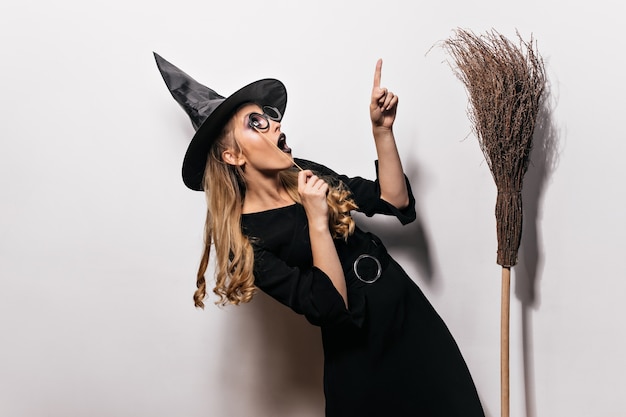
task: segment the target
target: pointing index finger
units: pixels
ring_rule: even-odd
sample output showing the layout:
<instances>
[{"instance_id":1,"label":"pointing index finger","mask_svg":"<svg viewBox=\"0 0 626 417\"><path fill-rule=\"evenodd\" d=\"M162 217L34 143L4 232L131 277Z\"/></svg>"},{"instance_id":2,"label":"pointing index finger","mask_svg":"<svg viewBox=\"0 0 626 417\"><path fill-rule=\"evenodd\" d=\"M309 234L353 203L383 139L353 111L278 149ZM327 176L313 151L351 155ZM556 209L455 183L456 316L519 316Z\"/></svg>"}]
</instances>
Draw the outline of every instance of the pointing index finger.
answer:
<instances>
[{"instance_id":1,"label":"pointing index finger","mask_svg":"<svg viewBox=\"0 0 626 417\"><path fill-rule=\"evenodd\" d=\"M382 64L382 59L378 59L376 66L374 77L374 80L373 87L376 88L380 87L381 76Z\"/></svg>"}]
</instances>

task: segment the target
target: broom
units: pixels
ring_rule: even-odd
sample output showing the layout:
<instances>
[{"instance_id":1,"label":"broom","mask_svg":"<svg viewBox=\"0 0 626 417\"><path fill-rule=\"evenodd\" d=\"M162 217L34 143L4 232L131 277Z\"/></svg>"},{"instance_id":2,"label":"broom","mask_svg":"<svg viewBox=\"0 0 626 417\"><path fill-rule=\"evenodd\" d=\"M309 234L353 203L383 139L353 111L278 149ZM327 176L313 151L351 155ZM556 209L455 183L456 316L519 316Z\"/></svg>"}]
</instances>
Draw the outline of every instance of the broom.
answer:
<instances>
[{"instance_id":1,"label":"broom","mask_svg":"<svg viewBox=\"0 0 626 417\"><path fill-rule=\"evenodd\" d=\"M517 32L519 46L515 45L502 35L493 30L479 36L469 31L457 29L454 36L444 42L443 46L452 57L456 64L455 74L465 85L470 100L468 115L497 187L497 197L495 211L498 247L497 252L497 263L502 266L501 341L501 417L509 417L509 321L510 299L510 270L517 262L517 255L521 240L522 226L522 193L523 177L528 167L534 129L545 83L545 74L543 62L531 40L525 43Z\"/></svg>"}]
</instances>

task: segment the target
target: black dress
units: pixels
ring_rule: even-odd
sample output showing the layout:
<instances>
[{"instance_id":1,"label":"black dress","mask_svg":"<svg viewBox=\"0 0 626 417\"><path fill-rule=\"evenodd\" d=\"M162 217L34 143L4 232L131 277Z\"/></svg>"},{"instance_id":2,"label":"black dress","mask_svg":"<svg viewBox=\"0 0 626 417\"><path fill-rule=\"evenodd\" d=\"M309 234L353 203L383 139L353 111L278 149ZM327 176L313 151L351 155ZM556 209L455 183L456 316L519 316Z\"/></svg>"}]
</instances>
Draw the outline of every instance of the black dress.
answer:
<instances>
[{"instance_id":1,"label":"black dress","mask_svg":"<svg viewBox=\"0 0 626 417\"><path fill-rule=\"evenodd\" d=\"M415 416L468 417L484 415L473 381L457 345L445 324L418 287L389 255L377 237L358 228L348 241L334 240L343 267L348 289L348 310L326 274L313 266L306 214L300 204L285 207L242 216L242 231L252 239L255 253L255 283L261 290L305 317L313 324L321 327L324 353L324 389L326 400L326 416L348 417L352 416L393 417ZM380 199L379 182L339 175L319 164L297 159L298 165L322 175L331 182L341 181L348 187L361 212L369 216L378 213L396 216L404 225L415 219L415 201L408 184L410 203L406 209L400 210Z\"/></svg>"}]
</instances>

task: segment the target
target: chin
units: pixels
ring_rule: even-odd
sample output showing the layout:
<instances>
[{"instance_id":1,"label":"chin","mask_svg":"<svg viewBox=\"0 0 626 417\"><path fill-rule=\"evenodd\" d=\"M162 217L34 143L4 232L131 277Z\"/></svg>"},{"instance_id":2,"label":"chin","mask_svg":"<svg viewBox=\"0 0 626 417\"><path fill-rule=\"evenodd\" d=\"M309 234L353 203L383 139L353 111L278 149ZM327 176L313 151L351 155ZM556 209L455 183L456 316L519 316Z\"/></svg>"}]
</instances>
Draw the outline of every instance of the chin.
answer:
<instances>
[{"instance_id":1,"label":"chin","mask_svg":"<svg viewBox=\"0 0 626 417\"><path fill-rule=\"evenodd\" d=\"M284 165L283 163L284 169L288 169L294 166L293 158L291 154L285 153L286 156L288 156L289 160L287 160L287 158L284 159Z\"/></svg>"}]
</instances>

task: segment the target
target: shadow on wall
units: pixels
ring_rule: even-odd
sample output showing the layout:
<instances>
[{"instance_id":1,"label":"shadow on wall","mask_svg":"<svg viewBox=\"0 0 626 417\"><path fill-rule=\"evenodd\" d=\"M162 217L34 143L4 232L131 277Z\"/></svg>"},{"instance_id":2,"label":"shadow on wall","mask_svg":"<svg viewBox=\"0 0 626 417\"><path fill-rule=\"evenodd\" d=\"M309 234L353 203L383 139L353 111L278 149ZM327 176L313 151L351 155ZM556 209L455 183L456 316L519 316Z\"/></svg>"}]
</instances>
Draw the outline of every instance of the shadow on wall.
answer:
<instances>
[{"instance_id":1,"label":"shadow on wall","mask_svg":"<svg viewBox=\"0 0 626 417\"><path fill-rule=\"evenodd\" d=\"M533 148L531 152L529 168L524 178L522 193L523 203L523 220L522 237L519 254L518 264L515 268L515 294L521 305L521 320L523 365L525 394L526 417L536 417L536 412L534 369L533 332L531 310L539 308L540 302L538 288L538 282L541 277L544 261L544 256L540 224L542 215L541 210L545 188L559 161L559 135L553 120L553 109L555 105L549 86L547 84L542 107L538 115L533 141Z\"/></svg>"},{"instance_id":2,"label":"shadow on wall","mask_svg":"<svg viewBox=\"0 0 626 417\"><path fill-rule=\"evenodd\" d=\"M224 404L228 404L228 413L224 416L237 416L252 415L260 417L267 416L317 416L324 415L323 374L323 354L320 329L308 323L303 316L298 315L262 292L258 292L251 303L238 306L230 306L225 330L220 332L224 336L221 369L221 392Z\"/></svg>"},{"instance_id":3,"label":"shadow on wall","mask_svg":"<svg viewBox=\"0 0 626 417\"><path fill-rule=\"evenodd\" d=\"M386 248L395 256L402 255L403 260L402 264L409 262L419 274L422 281L430 286L434 285L434 268L428 235L420 216L419 204L421 200L420 191L421 190L419 168L416 161L403 158L404 162L406 175L411 185L413 193L416 199L416 208L417 216L415 221L407 225L402 226L395 217L387 216L379 216L372 218L367 218L363 215L354 216L360 228L374 234L381 238ZM418 277L411 277L415 280Z\"/></svg>"}]
</instances>

